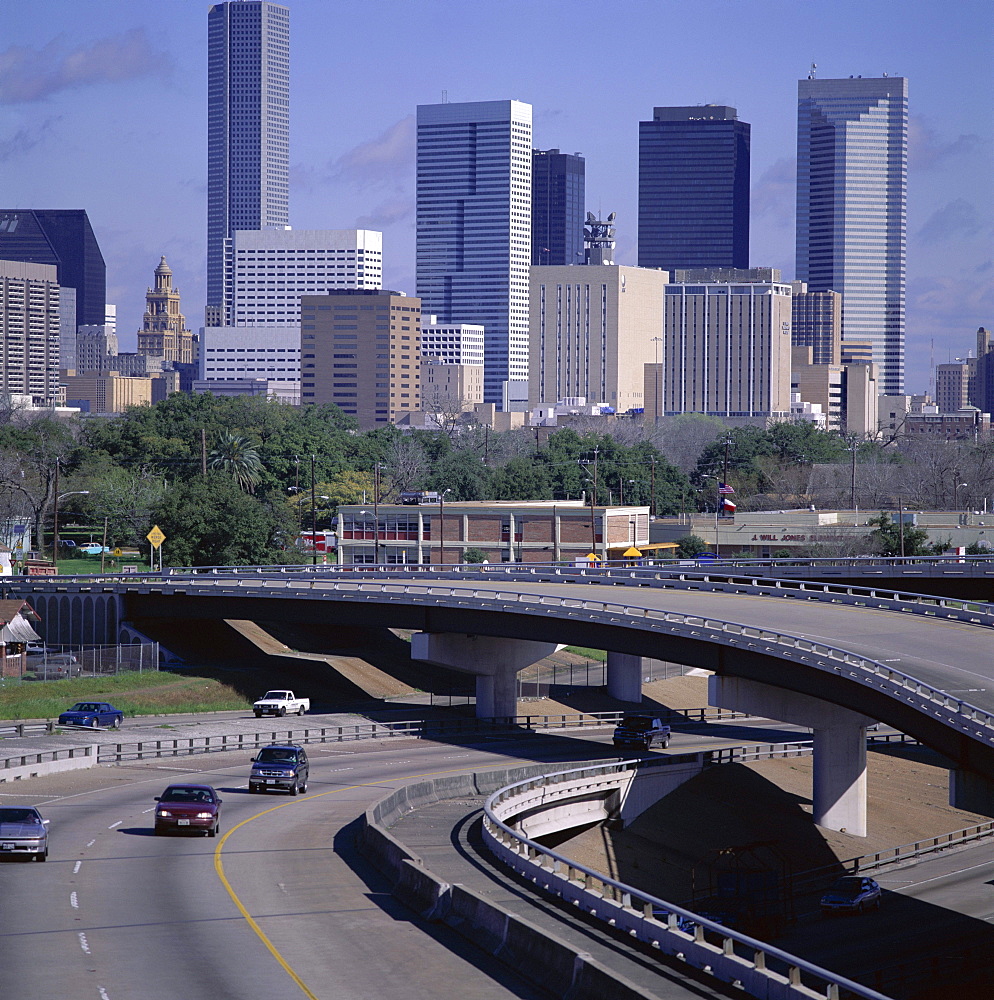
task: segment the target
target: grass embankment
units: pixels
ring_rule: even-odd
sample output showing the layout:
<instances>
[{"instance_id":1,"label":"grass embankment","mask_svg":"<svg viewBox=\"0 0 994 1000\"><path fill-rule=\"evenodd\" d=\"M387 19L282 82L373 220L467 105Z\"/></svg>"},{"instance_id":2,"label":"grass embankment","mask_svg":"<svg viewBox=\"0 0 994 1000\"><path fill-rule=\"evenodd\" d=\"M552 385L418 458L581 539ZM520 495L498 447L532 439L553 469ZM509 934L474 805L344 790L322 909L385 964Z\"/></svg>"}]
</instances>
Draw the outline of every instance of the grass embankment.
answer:
<instances>
[{"instance_id":1,"label":"grass embankment","mask_svg":"<svg viewBox=\"0 0 994 1000\"><path fill-rule=\"evenodd\" d=\"M0 719L6 720L55 718L77 701L109 701L128 715L178 714L245 709L248 701L232 687L212 678L164 672L123 673L108 677L67 679L47 682L15 681L8 680L0 684Z\"/></svg>"},{"instance_id":2,"label":"grass embankment","mask_svg":"<svg viewBox=\"0 0 994 1000\"><path fill-rule=\"evenodd\" d=\"M587 647L571 646L566 646L565 651L576 655L585 657L589 659L602 662L606 660L607 655L606 651Z\"/></svg>"}]
</instances>

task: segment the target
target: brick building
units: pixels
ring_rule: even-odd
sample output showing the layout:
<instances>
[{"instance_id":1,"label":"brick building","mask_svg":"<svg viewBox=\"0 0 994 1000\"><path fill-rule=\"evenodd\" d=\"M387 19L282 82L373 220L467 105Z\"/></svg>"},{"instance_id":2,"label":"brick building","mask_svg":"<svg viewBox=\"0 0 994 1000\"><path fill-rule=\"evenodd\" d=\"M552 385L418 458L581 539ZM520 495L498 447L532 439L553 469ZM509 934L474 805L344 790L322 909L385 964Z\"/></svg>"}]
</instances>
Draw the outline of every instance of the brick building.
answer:
<instances>
[{"instance_id":1,"label":"brick building","mask_svg":"<svg viewBox=\"0 0 994 1000\"><path fill-rule=\"evenodd\" d=\"M342 505L338 513L338 560L341 565L372 564L459 564L465 562L465 550L472 548L486 552L489 563L516 562L532 563L571 562L593 552L602 559L619 558L629 547L649 544L649 507L589 505L581 501L445 501L436 494L426 494L410 503Z\"/></svg>"}]
</instances>

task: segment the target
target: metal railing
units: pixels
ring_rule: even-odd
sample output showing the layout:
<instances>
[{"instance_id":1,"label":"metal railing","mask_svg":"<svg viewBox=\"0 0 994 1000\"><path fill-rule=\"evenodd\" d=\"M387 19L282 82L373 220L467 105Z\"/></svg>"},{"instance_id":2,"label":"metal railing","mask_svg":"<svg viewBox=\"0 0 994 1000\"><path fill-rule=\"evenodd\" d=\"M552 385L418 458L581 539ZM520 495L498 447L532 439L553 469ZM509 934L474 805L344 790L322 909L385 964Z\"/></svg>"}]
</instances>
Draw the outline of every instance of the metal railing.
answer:
<instances>
[{"instance_id":1,"label":"metal railing","mask_svg":"<svg viewBox=\"0 0 994 1000\"><path fill-rule=\"evenodd\" d=\"M484 840L492 853L516 872L541 889L576 906L590 916L651 947L680 958L687 963L757 996L819 996L836 1000L842 992L866 1000L888 1000L881 993L698 914L682 906L661 899L579 863L528 838L503 821L515 814L515 800L539 788L548 807L577 796L576 779L582 776L601 786L605 777L661 764L660 760L623 762L548 774L507 786L488 797L484 807Z\"/></svg>"},{"instance_id":2,"label":"metal railing","mask_svg":"<svg viewBox=\"0 0 994 1000\"><path fill-rule=\"evenodd\" d=\"M309 578L260 570L256 573L218 574L212 583L205 583L203 576L150 578L137 581L137 586L150 592L244 596L247 589L263 589L268 597L300 597L334 593L337 598L362 600L403 596L416 598L419 605L466 607L483 603L488 610L546 615L562 613L565 620L583 617L586 621L680 635L712 643L755 650L848 677L862 683L883 684L890 695L918 703L920 711L942 710L941 722L976 740L994 746L994 714L891 667L844 649L778 631L715 618L615 603L544 594L465 588L418 582L379 582L372 578L313 576ZM969 602L948 602L922 597L931 604L927 611ZM709 584L706 580L683 581L689 587L699 588ZM673 581L660 576L659 585L673 585ZM899 601L909 611L919 605ZM970 604L970 616L991 617L974 611ZM570 570L571 579L587 571ZM78 582L84 587L92 585L81 578ZM635 570L624 570L630 580Z\"/></svg>"}]
</instances>

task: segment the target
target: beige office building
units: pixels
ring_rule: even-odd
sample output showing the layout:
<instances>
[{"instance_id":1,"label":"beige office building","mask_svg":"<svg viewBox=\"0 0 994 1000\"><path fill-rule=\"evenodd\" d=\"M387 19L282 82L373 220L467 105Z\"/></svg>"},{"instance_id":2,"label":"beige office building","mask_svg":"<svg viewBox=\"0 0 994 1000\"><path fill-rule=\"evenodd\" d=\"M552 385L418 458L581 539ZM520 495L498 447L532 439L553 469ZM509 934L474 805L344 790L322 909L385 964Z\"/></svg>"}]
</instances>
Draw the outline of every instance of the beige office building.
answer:
<instances>
[{"instance_id":1,"label":"beige office building","mask_svg":"<svg viewBox=\"0 0 994 1000\"><path fill-rule=\"evenodd\" d=\"M57 280L57 268L52 265L0 260L0 394L7 396L13 394L29 396L35 405L54 405L58 400L60 353L60 287Z\"/></svg>"},{"instance_id":2,"label":"beige office building","mask_svg":"<svg viewBox=\"0 0 994 1000\"><path fill-rule=\"evenodd\" d=\"M668 279L667 271L627 266L601 265L578 265L570 266L532 266L530 274L530 352L529 409L556 404L559 400L583 398L587 403L605 403L619 413L644 408L644 366L657 358L662 322L663 296Z\"/></svg>"},{"instance_id":3,"label":"beige office building","mask_svg":"<svg viewBox=\"0 0 994 1000\"><path fill-rule=\"evenodd\" d=\"M421 299L395 291L372 289L331 289L324 295L306 295L301 298L301 403L335 404L358 420L361 430L396 423L403 414L421 409L420 354Z\"/></svg>"},{"instance_id":4,"label":"beige office building","mask_svg":"<svg viewBox=\"0 0 994 1000\"><path fill-rule=\"evenodd\" d=\"M153 401L154 378L149 377L127 377L115 372L104 374L79 374L69 371L64 379L66 399L70 406L78 406L90 413L121 413L129 406L150 405Z\"/></svg>"},{"instance_id":5,"label":"beige office building","mask_svg":"<svg viewBox=\"0 0 994 1000\"><path fill-rule=\"evenodd\" d=\"M443 413L472 412L476 405L483 403L483 365L453 364L444 364L431 357L422 357L421 362L421 388L423 409L428 413L437 412Z\"/></svg>"},{"instance_id":6,"label":"beige office building","mask_svg":"<svg viewBox=\"0 0 994 1000\"><path fill-rule=\"evenodd\" d=\"M791 382L791 288L789 284L760 282L752 283L671 284L665 289L660 371L646 372L646 380L657 397L646 404L646 417L695 412L730 418L753 418L789 414Z\"/></svg>"},{"instance_id":7,"label":"beige office building","mask_svg":"<svg viewBox=\"0 0 994 1000\"><path fill-rule=\"evenodd\" d=\"M791 352L791 390L800 396L801 402L820 405L826 419L825 429L831 431L841 431L843 420L843 396L845 369L839 364L818 364L813 361L814 348L810 345L798 346L795 339Z\"/></svg>"}]
</instances>

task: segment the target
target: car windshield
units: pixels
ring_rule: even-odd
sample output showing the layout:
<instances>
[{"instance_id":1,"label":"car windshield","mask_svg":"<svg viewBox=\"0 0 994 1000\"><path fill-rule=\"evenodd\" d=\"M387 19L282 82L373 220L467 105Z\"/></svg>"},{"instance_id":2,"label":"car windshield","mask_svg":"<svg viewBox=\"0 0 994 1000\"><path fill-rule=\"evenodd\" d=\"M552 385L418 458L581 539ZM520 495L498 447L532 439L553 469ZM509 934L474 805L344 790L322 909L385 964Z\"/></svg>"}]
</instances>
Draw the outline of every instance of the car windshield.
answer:
<instances>
[{"instance_id":1,"label":"car windshield","mask_svg":"<svg viewBox=\"0 0 994 1000\"><path fill-rule=\"evenodd\" d=\"M292 750L276 748L263 748L258 755L258 761L262 763L290 763L295 764L298 760L297 752Z\"/></svg>"},{"instance_id":2,"label":"car windshield","mask_svg":"<svg viewBox=\"0 0 994 1000\"><path fill-rule=\"evenodd\" d=\"M77 703L68 711L85 712L91 712L98 711L98 706L94 703Z\"/></svg>"},{"instance_id":3,"label":"car windshield","mask_svg":"<svg viewBox=\"0 0 994 1000\"><path fill-rule=\"evenodd\" d=\"M160 797L160 801L175 803L209 803L214 801L213 796L209 790L200 788L178 787L169 787Z\"/></svg>"},{"instance_id":4,"label":"car windshield","mask_svg":"<svg viewBox=\"0 0 994 1000\"><path fill-rule=\"evenodd\" d=\"M34 809L26 808L0 808L0 823L41 823L41 817Z\"/></svg>"},{"instance_id":5,"label":"car windshield","mask_svg":"<svg viewBox=\"0 0 994 1000\"><path fill-rule=\"evenodd\" d=\"M623 719L622 725L627 728L642 731L652 728L652 721L649 717L635 716L630 716Z\"/></svg>"},{"instance_id":6,"label":"car windshield","mask_svg":"<svg viewBox=\"0 0 994 1000\"><path fill-rule=\"evenodd\" d=\"M838 880L830 886L830 891L850 895L855 895L861 892L864 887L861 878L846 877Z\"/></svg>"}]
</instances>

